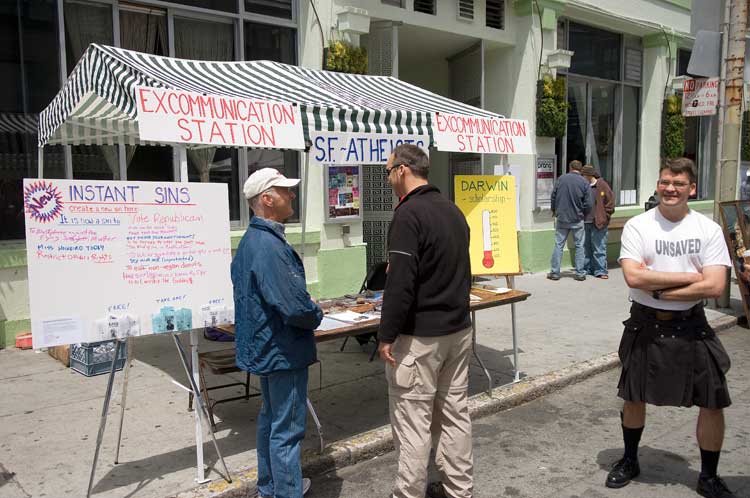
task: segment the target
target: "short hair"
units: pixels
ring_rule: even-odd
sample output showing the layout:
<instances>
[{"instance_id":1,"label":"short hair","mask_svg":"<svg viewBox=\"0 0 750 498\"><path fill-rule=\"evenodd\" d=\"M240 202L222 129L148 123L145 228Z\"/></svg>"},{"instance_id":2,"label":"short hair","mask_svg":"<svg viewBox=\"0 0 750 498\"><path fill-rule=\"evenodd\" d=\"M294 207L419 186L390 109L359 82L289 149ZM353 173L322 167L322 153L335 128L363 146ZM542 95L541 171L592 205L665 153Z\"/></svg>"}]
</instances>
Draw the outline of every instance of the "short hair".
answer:
<instances>
[{"instance_id":1,"label":"short hair","mask_svg":"<svg viewBox=\"0 0 750 498\"><path fill-rule=\"evenodd\" d=\"M417 146L412 144L405 143L399 145L393 149L394 158L393 163L394 166L405 165L418 177L427 180L429 173L429 160L425 152Z\"/></svg>"},{"instance_id":2,"label":"short hair","mask_svg":"<svg viewBox=\"0 0 750 498\"><path fill-rule=\"evenodd\" d=\"M577 160L571 160L569 164L569 169L571 169L577 171L581 171L583 167L583 165L581 161Z\"/></svg>"},{"instance_id":3,"label":"short hair","mask_svg":"<svg viewBox=\"0 0 750 498\"><path fill-rule=\"evenodd\" d=\"M661 166L659 171L661 176L661 171L668 169L673 174L687 174L691 183L696 183L696 178L695 165L691 159L684 157L676 158L666 159Z\"/></svg>"}]
</instances>

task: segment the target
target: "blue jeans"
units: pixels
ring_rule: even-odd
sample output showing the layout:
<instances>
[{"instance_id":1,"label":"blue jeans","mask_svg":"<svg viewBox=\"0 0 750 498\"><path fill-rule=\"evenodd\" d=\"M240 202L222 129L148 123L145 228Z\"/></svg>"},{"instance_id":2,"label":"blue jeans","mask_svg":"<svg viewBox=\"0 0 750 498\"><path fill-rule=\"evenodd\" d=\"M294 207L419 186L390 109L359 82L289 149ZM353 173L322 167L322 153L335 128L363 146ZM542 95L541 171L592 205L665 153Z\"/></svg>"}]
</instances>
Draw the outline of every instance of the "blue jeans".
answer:
<instances>
[{"instance_id":1,"label":"blue jeans","mask_svg":"<svg viewBox=\"0 0 750 498\"><path fill-rule=\"evenodd\" d=\"M558 223L556 227L555 238L555 246L552 255L550 264L551 268L550 273L553 275L559 275L562 255L569 232L572 232L575 244L575 266L577 276L586 276L585 265L585 257L584 244L585 234L583 221L578 223L570 225Z\"/></svg>"},{"instance_id":2,"label":"blue jeans","mask_svg":"<svg viewBox=\"0 0 750 498\"><path fill-rule=\"evenodd\" d=\"M262 397L262 406L258 417L257 428L258 489L259 496L279 498L302 498L301 444L305 434L308 368L276 372L260 378Z\"/></svg>"},{"instance_id":3,"label":"blue jeans","mask_svg":"<svg viewBox=\"0 0 750 498\"><path fill-rule=\"evenodd\" d=\"M596 276L608 275L607 264L607 256L606 252L608 229L606 226L599 230L594 223L585 223L585 231L586 235L585 242L585 269L588 274Z\"/></svg>"}]
</instances>

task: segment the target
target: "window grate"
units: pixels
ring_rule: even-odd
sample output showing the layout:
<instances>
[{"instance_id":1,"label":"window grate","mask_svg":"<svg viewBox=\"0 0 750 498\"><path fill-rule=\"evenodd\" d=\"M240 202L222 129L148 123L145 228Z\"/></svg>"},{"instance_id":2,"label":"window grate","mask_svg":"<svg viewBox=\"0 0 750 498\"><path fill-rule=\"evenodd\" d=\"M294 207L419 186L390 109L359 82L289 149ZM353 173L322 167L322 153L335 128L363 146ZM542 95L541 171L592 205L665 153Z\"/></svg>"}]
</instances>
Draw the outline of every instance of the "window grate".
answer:
<instances>
[{"instance_id":1,"label":"window grate","mask_svg":"<svg viewBox=\"0 0 750 498\"><path fill-rule=\"evenodd\" d=\"M435 0L414 0L414 11L432 15L436 15L435 8Z\"/></svg>"},{"instance_id":2,"label":"window grate","mask_svg":"<svg viewBox=\"0 0 750 498\"><path fill-rule=\"evenodd\" d=\"M625 53L625 81L639 83L641 83L642 73L642 51L637 49L626 48Z\"/></svg>"},{"instance_id":3,"label":"window grate","mask_svg":"<svg viewBox=\"0 0 750 498\"><path fill-rule=\"evenodd\" d=\"M474 0L458 0L458 6L457 4L458 12L458 18L465 20L474 20Z\"/></svg>"},{"instance_id":4,"label":"window grate","mask_svg":"<svg viewBox=\"0 0 750 498\"><path fill-rule=\"evenodd\" d=\"M486 26L497 29L504 29L505 9L505 0L486 0Z\"/></svg>"}]
</instances>

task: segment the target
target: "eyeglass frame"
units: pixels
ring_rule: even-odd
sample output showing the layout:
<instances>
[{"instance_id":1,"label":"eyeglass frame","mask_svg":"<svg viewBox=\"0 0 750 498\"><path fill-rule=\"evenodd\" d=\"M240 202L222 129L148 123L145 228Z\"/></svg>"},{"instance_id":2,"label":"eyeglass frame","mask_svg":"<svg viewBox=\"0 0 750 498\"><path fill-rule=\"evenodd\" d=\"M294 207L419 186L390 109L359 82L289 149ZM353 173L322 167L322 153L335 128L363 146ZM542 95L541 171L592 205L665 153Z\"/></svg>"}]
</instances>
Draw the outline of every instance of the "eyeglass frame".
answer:
<instances>
[{"instance_id":1,"label":"eyeglass frame","mask_svg":"<svg viewBox=\"0 0 750 498\"><path fill-rule=\"evenodd\" d=\"M668 188L670 185L677 189L685 189L691 186L693 182L678 182L660 179L657 182L658 185L664 188Z\"/></svg>"}]
</instances>

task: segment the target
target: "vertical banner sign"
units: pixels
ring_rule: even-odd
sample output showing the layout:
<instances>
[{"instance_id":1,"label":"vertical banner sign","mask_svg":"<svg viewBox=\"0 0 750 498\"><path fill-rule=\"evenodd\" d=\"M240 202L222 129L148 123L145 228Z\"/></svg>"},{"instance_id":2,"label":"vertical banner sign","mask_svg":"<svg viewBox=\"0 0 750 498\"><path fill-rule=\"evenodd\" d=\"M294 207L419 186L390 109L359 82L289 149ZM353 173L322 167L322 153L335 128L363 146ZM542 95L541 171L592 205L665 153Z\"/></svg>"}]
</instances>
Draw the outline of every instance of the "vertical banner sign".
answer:
<instances>
[{"instance_id":1,"label":"vertical banner sign","mask_svg":"<svg viewBox=\"0 0 750 498\"><path fill-rule=\"evenodd\" d=\"M310 131L310 137L312 144L309 152L311 163L337 165L386 164L391 152L395 147L404 143L414 144L424 151L429 157L429 148L430 140L428 135L411 135L337 132L324 132Z\"/></svg>"},{"instance_id":2,"label":"vertical banner sign","mask_svg":"<svg viewBox=\"0 0 750 498\"><path fill-rule=\"evenodd\" d=\"M520 272L520 266L516 225L515 180L514 176L494 176L462 175L455 177L454 191L456 204L464 214L471 229L470 252L472 275L516 274Z\"/></svg>"},{"instance_id":3,"label":"vertical banner sign","mask_svg":"<svg viewBox=\"0 0 750 498\"><path fill-rule=\"evenodd\" d=\"M551 195L554 188L555 176L556 156L537 156L536 161L535 194L535 204L537 208L544 209L551 209Z\"/></svg>"},{"instance_id":4,"label":"vertical banner sign","mask_svg":"<svg viewBox=\"0 0 750 498\"><path fill-rule=\"evenodd\" d=\"M719 77L699 79L688 78L683 83L682 115L686 117L716 115L719 95Z\"/></svg>"},{"instance_id":5,"label":"vertical banner sign","mask_svg":"<svg viewBox=\"0 0 750 498\"><path fill-rule=\"evenodd\" d=\"M434 113L432 122L433 136L438 150L444 151L492 154L534 154L527 121L509 119Z\"/></svg>"},{"instance_id":6,"label":"vertical banner sign","mask_svg":"<svg viewBox=\"0 0 750 498\"><path fill-rule=\"evenodd\" d=\"M229 233L228 193L226 184L44 180L24 179L24 202L33 348L187 330L234 321L233 296L230 274L231 255Z\"/></svg>"},{"instance_id":7,"label":"vertical banner sign","mask_svg":"<svg viewBox=\"0 0 750 498\"><path fill-rule=\"evenodd\" d=\"M217 95L210 95L164 88L137 86L135 91L140 140L167 143L202 144L231 147L248 147L303 150L305 146L300 112L298 107L290 103Z\"/></svg>"},{"instance_id":8,"label":"vertical banner sign","mask_svg":"<svg viewBox=\"0 0 750 498\"><path fill-rule=\"evenodd\" d=\"M326 183L327 205L326 221L331 222L343 222L361 219L361 211L360 166L337 166L326 166Z\"/></svg>"}]
</instances>

